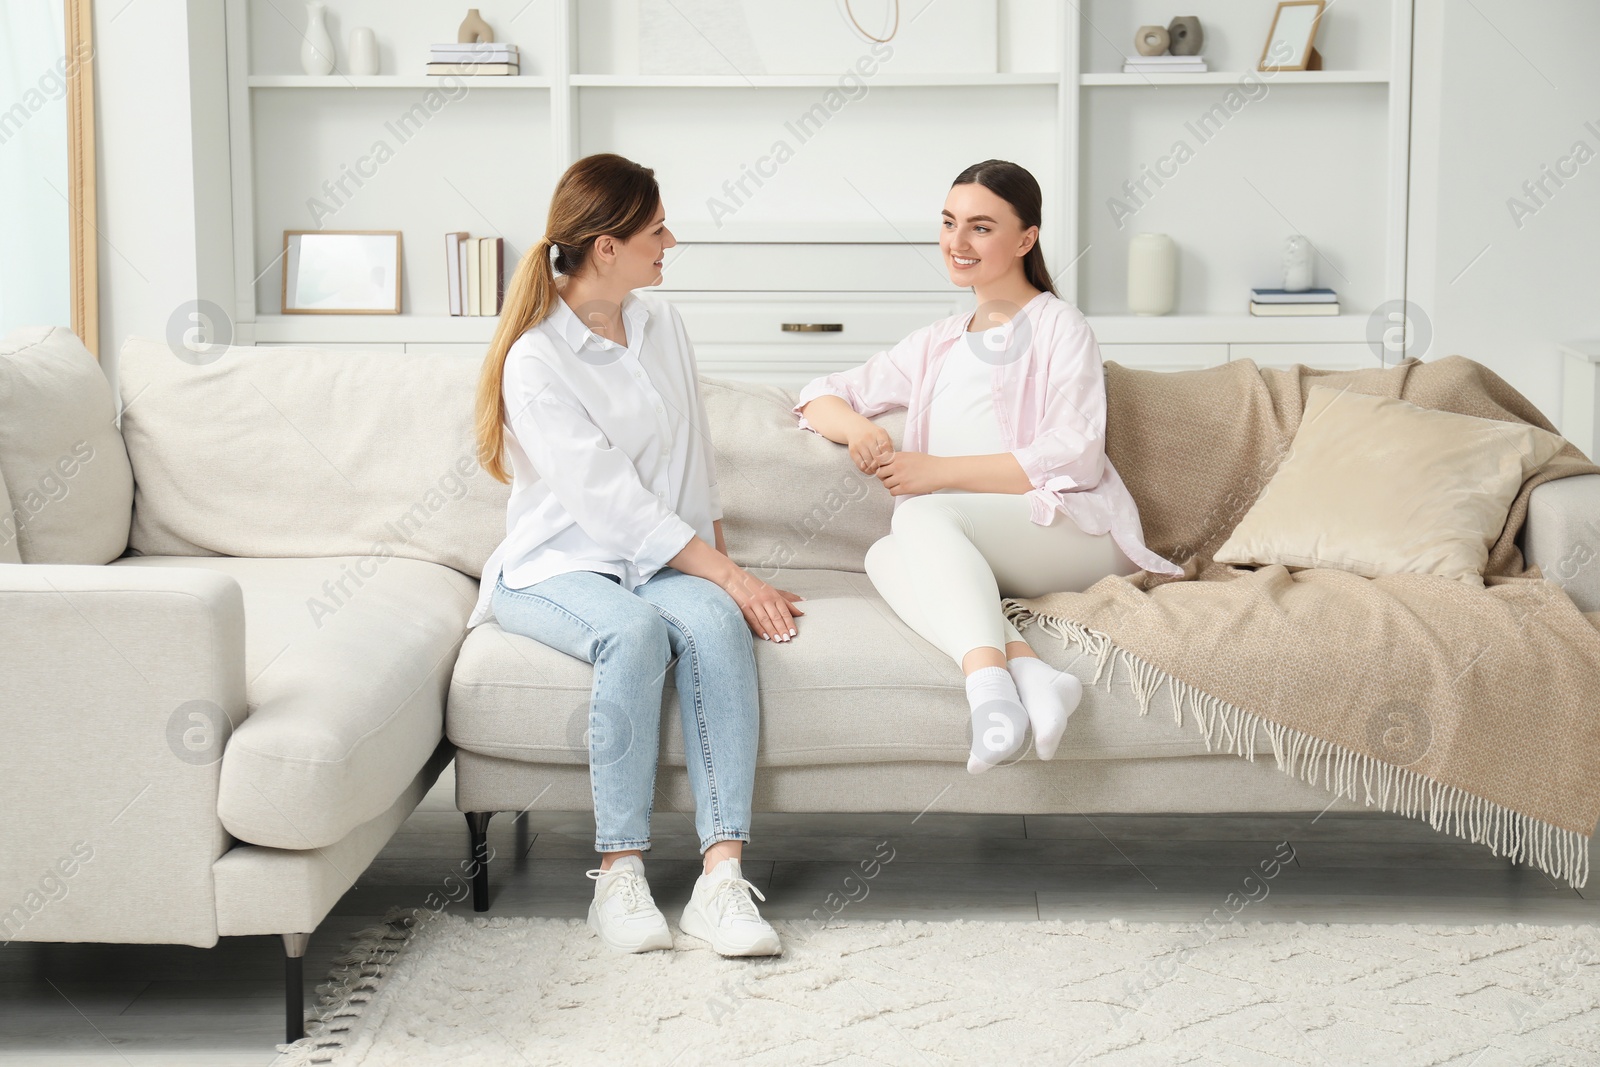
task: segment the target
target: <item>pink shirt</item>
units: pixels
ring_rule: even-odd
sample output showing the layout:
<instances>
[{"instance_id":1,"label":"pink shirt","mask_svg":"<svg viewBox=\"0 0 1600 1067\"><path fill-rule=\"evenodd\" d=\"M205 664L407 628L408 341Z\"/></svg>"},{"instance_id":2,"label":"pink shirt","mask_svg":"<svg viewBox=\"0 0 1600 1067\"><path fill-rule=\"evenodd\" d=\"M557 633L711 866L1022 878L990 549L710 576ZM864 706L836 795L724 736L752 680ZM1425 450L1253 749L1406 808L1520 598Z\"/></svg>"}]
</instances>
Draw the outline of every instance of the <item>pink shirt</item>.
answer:
<instances>
[{"instance_id":1,"label":"pink shirt","mask_svg":"<svg viewBox=\"0 0 1600 1067\"><path fill-rule=\"evenodd\" d=\"M1129 560L1148 571L1179 576L1184 570L1145 547L1136 501L1105 454L1106 401L1102 362L1097 343L1085 317L1074 305L1042 291L1006 323L983 332L968 333L969 312L948 317L916 331L890 349L874 355L859 367L816 378L803 388L793 409L801 427L816 432L800 410L817 395L839 395L858 413L869 418L895 407L907 408L904 451L926 451L931 397L945 356L954 343L972 344L981 359L992 363L993 406L1004 443L1035 487L1027 493L1032 522L1047 526L1059 507L1087 534L1109 533ZM894 496L895 508L912 495Z\"/></svg>"}]
</instances>

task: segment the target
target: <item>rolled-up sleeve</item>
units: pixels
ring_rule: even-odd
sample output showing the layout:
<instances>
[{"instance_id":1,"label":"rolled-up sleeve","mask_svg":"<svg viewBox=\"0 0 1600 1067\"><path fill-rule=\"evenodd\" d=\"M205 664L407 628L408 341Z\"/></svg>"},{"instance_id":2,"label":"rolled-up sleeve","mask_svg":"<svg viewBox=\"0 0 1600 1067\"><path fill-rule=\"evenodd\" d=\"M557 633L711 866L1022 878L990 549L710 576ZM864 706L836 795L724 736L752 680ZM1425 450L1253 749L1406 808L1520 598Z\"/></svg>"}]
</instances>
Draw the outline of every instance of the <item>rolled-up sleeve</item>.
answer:
<instances>
[{"instance_id":1,"label":"rolled-up sleeve","mask_svg":"<svg viewBox=\"0 0 1600 1067\"><path fill-rule=\"evenodd\" d=\"M1105 467L1106 402L1102 360L1096 341L1087 323L1081 320L1066 329L1056 342L1049 360L1040 430L1030 443L1011 451L1034 487L1050 491L1069 491L1093 488L1101 481Z\"/></svg>"},{"instance_id":2,"label":"rolled-up sleeve","mask_svg":"<svg viewBox=\"0 0 1600 1067\"><path fill-rule=\"evenodd\" d=\"M869 418L896 407L909 407L914 368L925 359L932 329L925 327L914 332L890 349L878 352L860 366L813 379L801 391L792 412L797 418L800 428L818 432L802 414L804 406L820 395L833 395L844 399L855 412Z\"/></svg>"},{"instance_id":3,"label":"rolled-up sleeve","mask_svg":"<svg viewBox=\"0 0 1600 1067\"><path fill-rule=\"evenodd\" d=\"M696 536L696 530L643 485L629 456L614 447L567 389L547 373L541 374L544 365L530 359L508 369L505 379L507 421L517 441L558 502L591 539L610 552L633 563L644 576L662 568Z\"/></svg>"}]
</instances>

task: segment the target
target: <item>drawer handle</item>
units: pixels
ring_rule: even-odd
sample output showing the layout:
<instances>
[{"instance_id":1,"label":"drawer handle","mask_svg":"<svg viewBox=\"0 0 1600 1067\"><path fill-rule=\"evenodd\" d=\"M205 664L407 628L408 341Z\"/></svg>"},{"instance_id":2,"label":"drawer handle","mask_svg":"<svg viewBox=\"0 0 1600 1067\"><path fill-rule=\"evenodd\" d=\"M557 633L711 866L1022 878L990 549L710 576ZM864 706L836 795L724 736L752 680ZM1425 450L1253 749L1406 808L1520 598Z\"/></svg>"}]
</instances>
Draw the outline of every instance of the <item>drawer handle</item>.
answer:
<instances>
[{"instance_id":1,"label":"drawer handle","mask_svg":"<svg viewBox=\"0 0 1600 1067\"><path fill-rule=\"evenodd\" d=\"M842 332L843 328L842 323L781 323L782 332Z\"/></svg>"}]
</instances>

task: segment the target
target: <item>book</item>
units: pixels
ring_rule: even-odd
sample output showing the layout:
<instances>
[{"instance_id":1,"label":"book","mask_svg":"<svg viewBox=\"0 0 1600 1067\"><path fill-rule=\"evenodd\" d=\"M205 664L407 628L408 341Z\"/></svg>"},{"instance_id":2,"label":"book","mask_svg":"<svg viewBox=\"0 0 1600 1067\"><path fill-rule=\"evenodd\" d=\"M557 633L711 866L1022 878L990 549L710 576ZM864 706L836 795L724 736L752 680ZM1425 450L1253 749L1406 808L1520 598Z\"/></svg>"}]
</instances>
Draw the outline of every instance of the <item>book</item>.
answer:
<instances>
[{"instance_id":1,"label":"book","mask_svg":"<svg viewBox=\"0 0 1600 1067\"><path fill-rule=\"evenodd\" d=\"M480 300L476 314L487 316L496 314L496 286L494 273L493 238L482 238L478 241L480 288Z\"/></svg>"},{"instance_id":2,"label":"book","mask_svg":"<svg viewBox=\"0 0 1600 1067\"><path fill-rule=\"evenodd\" d=\"M426 65L426 74L435 76L516 75L520 72L518 65L513 63L441 63L431 62Z\"/></svg>"},{"instance_id":3,"label":"book","mask_svg":"<svg viewBox=\"0 0 1600 1067\"><path fill-rule=\"evenodd\" d=\"M1143 63L1128 62L1123 65L1123 73L1147 73L1151 74L1172 73L1196 73L1207 72L1208 68L1204 62L1167 65L1151 65Z\"/></svg>"},{"instance_id":4,"label":"book","mask_svg":"<svg viewBox=\"0 0 1600 1067\"><path fill-rule=\"evenodd\" d=\"M1331 289L1321 288L1295 291L1273 288L1252 288L1251 299L1259 303L1337 303L1337 293Z\"/></svg>"},{"instance_id":5,"label":"book","mask_svg":"<svg viewBox=\"0 0 1600 1067\"><path fill-rule=\"evenodd\" d=\"M498 315L503 307L506 279L504 259L504 239L497 236L494 240L495 252L495 276L496 280L494 314Z\"/></svg>"},{"instance_id":6,"label":"book","mask_svg":"<svg viewBox=\"0 0 1600 1067\"><path fill-rule=\"evenodd\" d=\"M461 315L470 314L467 300L468 255L470 248L470 236L464 233L456 246L458 276L461 281Z\"/></svg>"},{"instance_id":7,"label":"book","mask_svg":"<svg viewBox=\"0 0 1600 1067\"><path fill-rule=\"evenodd\" d=\"M464 302L462 288L460 245L469 235L465 232L453 232L445 234L447 268L449 313L454 317L464 314Z\"/></svg>"},{"instance_id":8,"label":"book","mask_svg":"<svg viewBox=\"0 0 1600 1067\"><path fill-rule=\"evenodd\" d=\"M1260 303L1254 301L1250 303L1250 314L1258 316L1333 316L1339 314L1339 305L1335 303Z\"/></svg>"},{"instance_id":9,"label":"book","mask_svg":"<svg viewBox=\"0 0 1600 1067\"><path fill-rule=\"evenodd\" d=\"M509 53L513 55L518 54L519 46L508 42L447 42L430 45L431 54L452 55L478 55L494 53Z\"/></svg>"},{"instance_id":10,"label":"book","mask_svg":"<svg viewBox=\"0 0 1600 1067\"><path fill-rule=\"evenodd\" d=\"M481 299L481 258L478 247L482 238L467 238L464 244L466 245L467 281L466 314L478 316Z\"/></svg>"},{"instance_id":11,"label":"book","mask_svg":"<svg viewBox=\"0 0 1600 1067\"><path fill-rule=\"evenodd\" d=\"M1204 57L1199 55L1182 55L1162 54L1153 56L1137 55L1125 55L1125 63L1158 65L1180 65L1188 63L1204 63Z\"/></svg>"}]
</instances>

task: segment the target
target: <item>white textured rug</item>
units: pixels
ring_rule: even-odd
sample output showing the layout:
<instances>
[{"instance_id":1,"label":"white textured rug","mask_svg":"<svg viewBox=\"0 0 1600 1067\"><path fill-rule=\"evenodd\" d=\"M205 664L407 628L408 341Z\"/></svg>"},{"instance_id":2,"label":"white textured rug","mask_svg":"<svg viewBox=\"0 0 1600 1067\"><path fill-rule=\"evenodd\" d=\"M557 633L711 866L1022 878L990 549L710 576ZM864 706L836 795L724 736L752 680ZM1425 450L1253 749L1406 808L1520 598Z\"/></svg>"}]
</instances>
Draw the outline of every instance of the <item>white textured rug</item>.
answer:
<instances>
[{"instance_id":1,"label":"white textured rug","mask_svg":"<svg viewBox=\"0 0 1600 1067\"><path fill-rule=\"evenodd\" d=\"M580 920L464 917L424 912L363 933L324 993L320 1017L280 1062L459 1067L580 1063L673 1065L944 1064L1170 1065L1174 1064L1503 1067L1527 1064L1600 1065L1600 930L1593 926L1310 925L1301 923L953 922L773 922L786 942L782 958L730 961L678 932L676 951L627 956L606 950Z\"/></svg>"}]
</instances>

